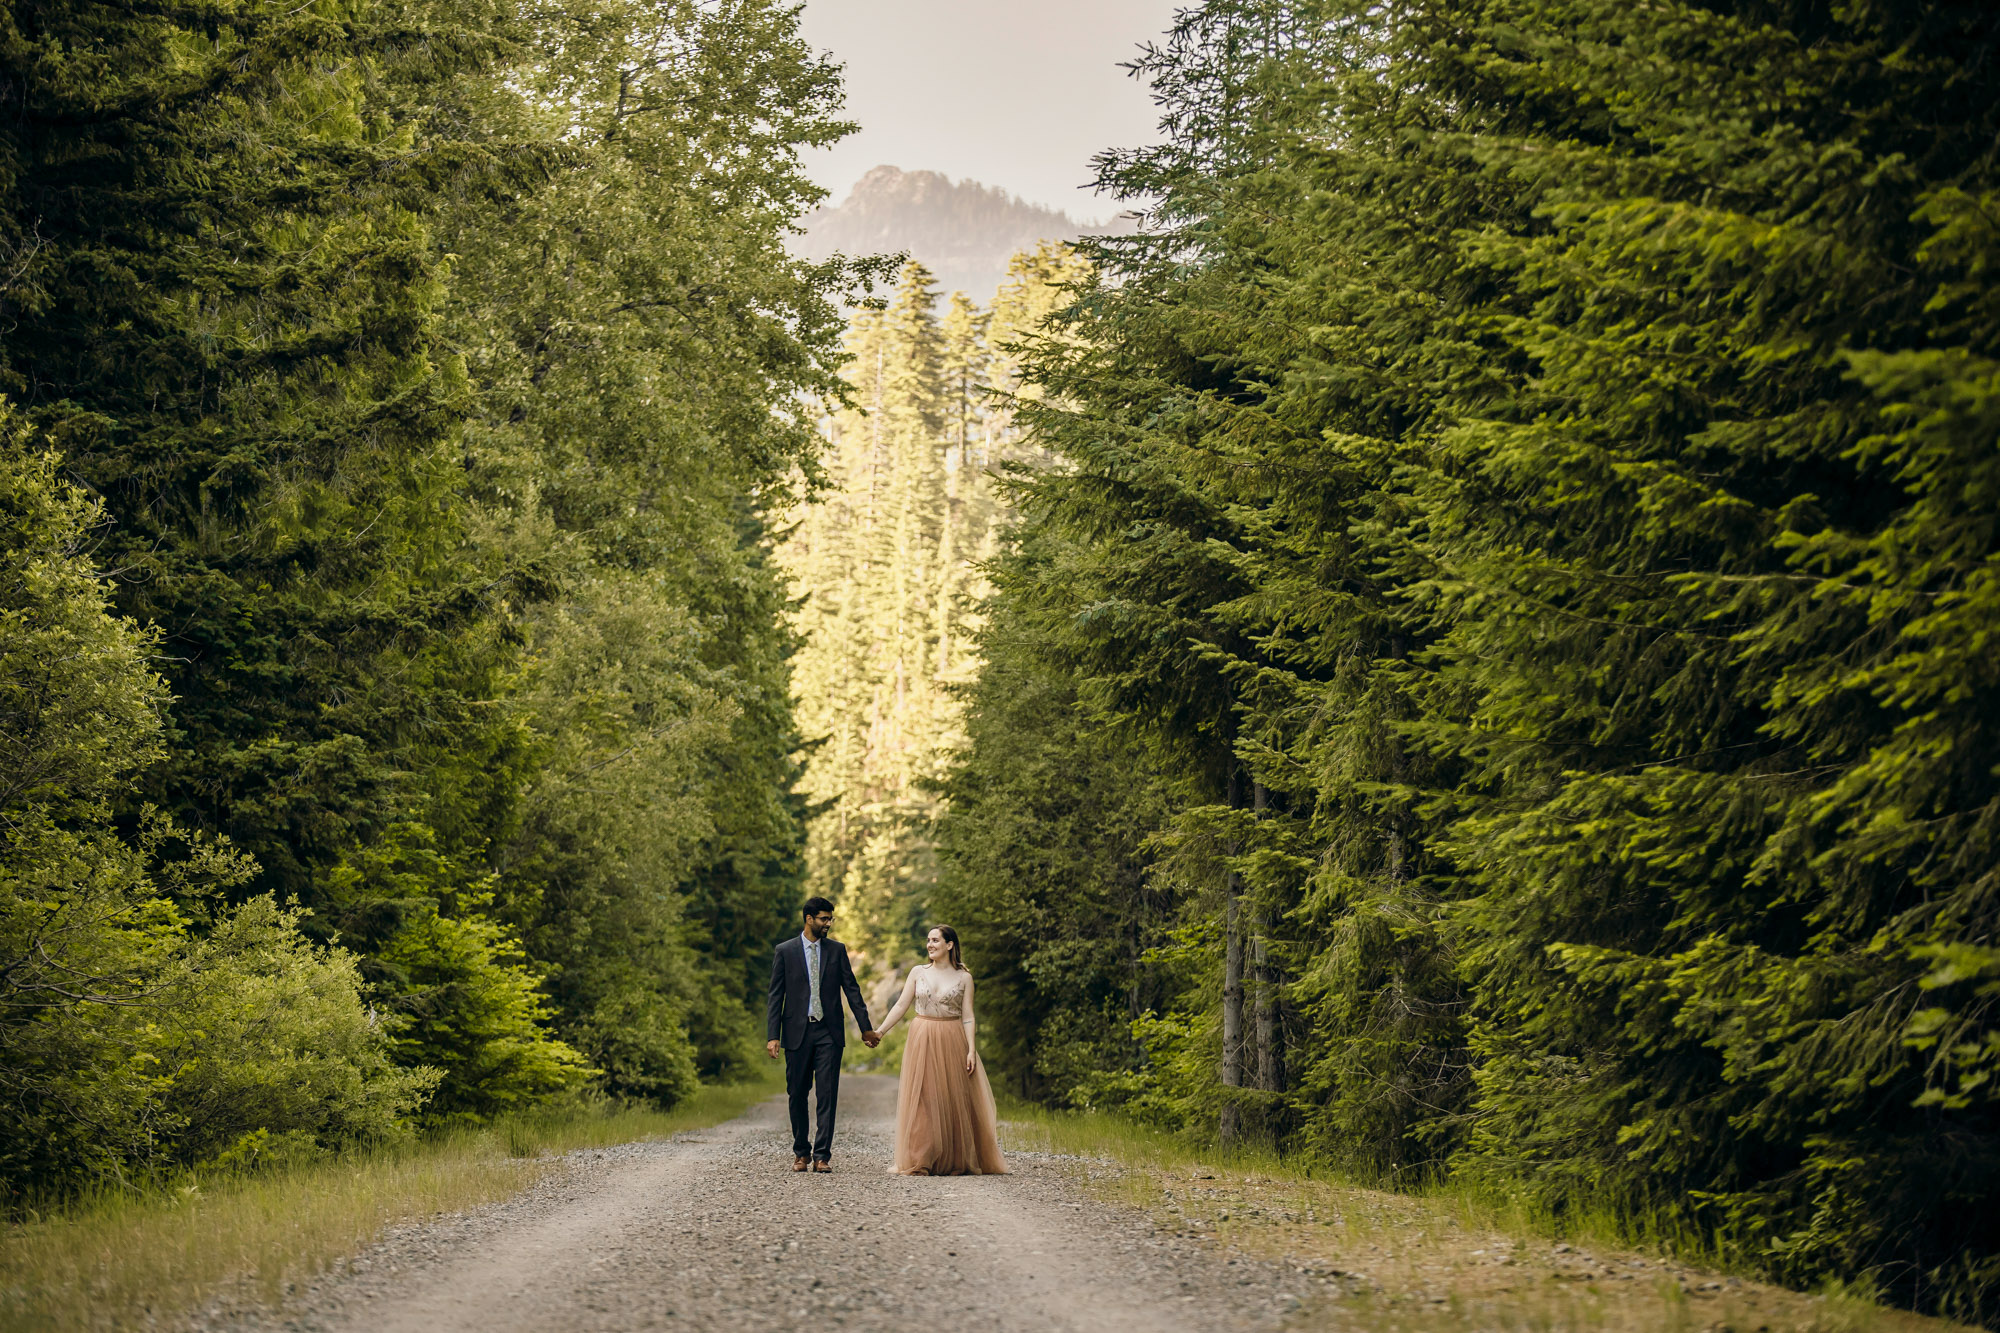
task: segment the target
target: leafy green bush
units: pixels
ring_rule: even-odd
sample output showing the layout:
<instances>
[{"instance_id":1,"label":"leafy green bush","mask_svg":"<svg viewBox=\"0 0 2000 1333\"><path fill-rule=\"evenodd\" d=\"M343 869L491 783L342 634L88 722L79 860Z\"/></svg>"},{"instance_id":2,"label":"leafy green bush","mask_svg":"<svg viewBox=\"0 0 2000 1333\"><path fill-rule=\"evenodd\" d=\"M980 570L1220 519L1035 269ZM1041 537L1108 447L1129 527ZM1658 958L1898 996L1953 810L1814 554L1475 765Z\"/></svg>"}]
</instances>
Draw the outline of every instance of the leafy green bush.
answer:
<instances>
[{"instance_id":1,"label":"leafy green bush","mask_svg":"<svg viewBox=\"0 0 2000 1333\"><path fill-rule=\"evenodd\" d=\"M446 1077L428 1066L397 1067L395 1047L380 1015L363 1006L355 958L343 950L313 944L298 933L298 912L282 910L268 897L259 897L228 914L207 937L188 946L181 964L184 1002L162 1016L160 1044L151 1052L163 1083L159 1103L174 1129L175 1158L187 1164L234 1161L383 1140L407 1131L407 1118Z\"/></svg>"},{"instance_id":2,"label":"leafy green bush","mask_svg":"<svg viewBox=\"0 0 2000 1333\"><path fill-rule=\"evenodd\" d=\"M441 850L434 829L408 818L392 825L377 842L353 851L326 875L321 891L343 924L362 933L367 996L380 1010L398 1062L408 1069L435 1069L439 1079L426 1116L433 1121L476 1120L575 1089L593 1073L584 1057L554 1034L540 975L529 966L517 932L492 915L498 877Z\"/></svg>"},{"instance_id":3,"label":"leafy green bush","mask_svg":"<svg viewBox=\"0 0 2000 1333\"><path fill-rule=\"evenodd\" d=\"M0 1187L12 1195L244 1155L255 1144L315 1149L390 1136L436 1076L390 1066L387 1036L362 1007L352 959L308 944L297 932L298 917L263 898L218 915L207 937L196 939L175 899L199 903L250 875L248 859L213 840L186 837L150 811L133 841L121 837L111 822L110 801L138 769L159 759L165 690L145 664L151 637L109 611L100 579L78 552L96 510L10 422L0 418L0 748L0 1091Z\"/></svg>"},{"instance_id":4,"label":"leafy green bush","mask_svg":"<svg viewBox=\"0 0 2000 1333\"><path fill-rule=\"evenodd\" d=\"M4 404L0 406L0 652L0 1093L0 1184L13 1193L32 1185L120 1174L154 1154L153 1118L163 1081L154 1066L148 1013L167 1002L184 938L183 920L148 882L143 853L110 828L107 800L127 774L159 755L164 688L145 663L149 636L108 612L100 582L78 551L96 512L80 492L58 480L54 456L37 450Z\"/></svg>"},{"instance_id":5,"label":"leafy green bush","mask_svg":"<svg viewBox=\"0 0 2000 1333\"><path fill-rule=\"evenodd\" d=\"M505 928L474 911L450 917L430 906L419 910L383 950L381 960L401 973L405 982L394 998L393 1045L398 1060L408 1067L435 1067L442 1075L425 1116L434 1123L482 1118L582 1087L592 1072L582 1055L553 1036L544 1026L551 1013L517 943Z\"/></svg>"}]
</instances>

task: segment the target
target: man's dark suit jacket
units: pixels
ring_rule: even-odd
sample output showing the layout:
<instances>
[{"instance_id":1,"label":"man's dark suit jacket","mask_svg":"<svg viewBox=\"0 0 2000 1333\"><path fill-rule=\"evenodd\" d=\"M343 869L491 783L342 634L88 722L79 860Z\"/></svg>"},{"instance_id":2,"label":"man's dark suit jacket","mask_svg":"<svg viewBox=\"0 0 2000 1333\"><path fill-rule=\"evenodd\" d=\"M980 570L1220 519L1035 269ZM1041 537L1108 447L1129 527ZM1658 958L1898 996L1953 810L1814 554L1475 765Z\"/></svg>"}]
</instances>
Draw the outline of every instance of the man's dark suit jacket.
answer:
<instances>
[{"instance_id":1,"label":"man's dark suit jacket","mask_svg":"<svg viewBox=\"0 0 2000 1333\"><path fill-rule=\"evenodd\" d=\"M802 935L795 935L776 947L770 984L767 1023L767 1040L779 1040L786 1049L796 1048L804 1041L809 1013L809 974ZM845 1046L845 1028L840 1019L840 995L844 992L862 1033L872 1030L869 1015L844 945L828 938L819 941L821 1006L823 1016L832 1021L831 1032L835 1046Z\"/></svg>"}]
</instances>

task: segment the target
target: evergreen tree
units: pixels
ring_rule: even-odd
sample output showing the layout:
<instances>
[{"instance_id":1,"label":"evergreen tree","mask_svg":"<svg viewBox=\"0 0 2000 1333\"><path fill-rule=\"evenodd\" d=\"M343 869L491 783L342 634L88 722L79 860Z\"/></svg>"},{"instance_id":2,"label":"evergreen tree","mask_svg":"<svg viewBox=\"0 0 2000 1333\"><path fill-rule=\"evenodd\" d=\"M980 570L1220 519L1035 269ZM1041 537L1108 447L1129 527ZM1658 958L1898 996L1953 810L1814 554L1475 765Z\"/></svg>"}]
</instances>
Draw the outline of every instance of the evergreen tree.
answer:
<instances>
[{"instance_id":1,"label":"evergreen tree","mask_svg":"<svg viewBox=\"0 0 2000 1333\"><path fill-rule=\"evenodd\" d=\"M807 792L824 810L812 827L807 857L813 885L839 902L864 955L891 965L916 934L933 870L928 826L937 806L929 789L956 734L958 709L946 688L973 664L969 654L954 659L954 643L963 645L961 586L971 543L966 521L982 481L963 466L964 444L947 433L970 431L972 409L964 382L977 351L968 311L960 306L950 340L939 324L929 271L911 262L884 309L858 311L847 337L849 402L830 419L826 495L802 514L785 550L786 565L806 598L799 612L801 728L817 744L808 767Z\"/></svg>"},{"instance_id":2,"label":"evergreen tree","mask_svg":"<svg viewBox=\"0 0 2000 1333\"><path fill-rule=\"evenodd\" d=\"M929 273L919 262L906 265L892 300L856 311L846 333L845 391L827 414L826 489L798 513L782 559L803 599L798 613L800 725L813 744L805 787L816 806L807 858L811 883L843 905L849 934L873 961L894 969L914 950L939 875L933 826L942 810L938 788L964 738L964 692L980 674L979 636L989 563L998 553L1006 511L998 475L1026 455L1014 418L1017 355L996 338L1022 332L1057 303L1055 284L1081 277L1087 269L1067 247L1046 245L1016 258L990 312L953 292L940 315Z\"/></svg>"},{"instance_id":3,"label":"evergreen tree","mask_svg":"<svg viewBox=\"0 0 2000 1333\"><path fill-rule=\"evenodd\" d=\"M64 3L13 7L1 57L21 105L3 134L5 242L21 257L0 344L0 382L62 453L66 469L106 507L99 559L117 567L119 612L159 630L173 706L165 761L132 775L121 817L135 827L148 800L182 826L227 839L251 858L238 898L267 892L310 909L284 920L363 952L362 977L393 1012L405 979L385 951L403 922L431 911L455 886L428 883L419 898L377 890L346 872L395 826L436 818L428 790L464 784L493 745L486 714L496 687L487 578L460 559L463 368L435 354L448 265L430 230L454 175L490 178L506 164L452 126L414 111L459 83L490 79L500 16L475 7L357 8L344 22L286 5L115 7ZM443 993L474 1007L483 1000L460 986ZM184 908L213 918L215 904L191 899Z\"/></svg>"},{"instance_id":4,"label":"evergreen tree","mask_svg":"<svg viewBox=\"0 0 2000 1333\"><path fill-rule=\"evenodd\" d=\"M1161 1003L1135 1103L1162 1114L1256 1127L1390 1170L1458 1170L1561 1208L1586 1200L1679 1213L1785 1279L1865 1278L1927 1307L1988 1318L1994 1287L1990 812L1994 767L1982 573L1993 557L1985 273L1995 236L1975 201L1992 195L1992 16L1971 7L1630 7L1457 1L1396 9L1221 0L1191 11L1145 63L1171 132L1161 147L1104 160L1106 184L1157 204L1140 236L1094 247L1108 274L1046 327L1025 374L1045 395L1025 416L1057 463L1022 484L1021 562L992 605L995 649L1063 672L1098 725L1150 743L1130 777L1171 776L1155 883L1174 886L1180 938L1216 946ZM1010 835L1063 867L1078 941L1105 938L1086 843L1046 816ZM1067 723L1054 711L1004 751L1062 753ZM969 818L1000 740L974 722ZM1074 1004L1082 1050L1114 1030Z\"/></svg>"},{"instance_id":5,"label":"evergreen tree","mask_svg":"<svg viewBox=\"0 0 2000 1333\"><path fill-rule=\"evenodd\" d=\"M482 177L464 182L442 222L442 244L457 256L446 331L478 391L467 432L468 556L497 587L508 638L491 655L514 675L488 734L493 763L467 780L446 769L431 798L454 855L483 857L498 874L496 908L522 931L529 957L548 972L557 1025L623 1093L676 1101L698 1075L738 1072L752 1056L769 946L795 907L802 837L782 582L770 558L769 517L793 472L814 469L818 439L800 403L831 390L840 319L828 293L846 269L791 261L781 248L789 223L820 197L797 169L795 150L838 137L836 71L801 42L793 9L756 0L716 5L613 5L544 22L508 82L472 84L438 118L471 125L490 156L527 144L549 175L516 188Z\"/></svg>"},{"instance_id":6,"label":"evergreen tree","mask_svg":"<svg viewBox=\"0 0 2000 1333\"><path fill-rule=\"evenodd\" d=\"M796 11L760 0L545 8L439 0L412 6L14 5L0 34L15 114L0 135L0 246L7 250L0 380L104 509L96 558L117 567L117 612L158 634L171 705L159 746L135 730L129 764L88 792L119 908L153 944L133 976L172 979L158 1025L188 1062L126 1098L151 1128L151 1162L238 1151L216 1133L336 1142L340 1117L387 1132L435 1085L430 1115L475 1117L561 1093L594 1076L608 1091L668 1102L749 1058L759 958L796 895L803 832L784 607L767 517L816 466L813 421L796 405L830 390L846 264L790 261L782 239L821 195L798 171L796 149L839 137L837 70L798 40ZM72 1180L81 1169L56 1118L33 1122L15 1179ZM248 1079L278 1080L310 1028L326 1057L296 1087L348 1090L280 1098L198 1069L220 1058ZM83 1037L55 1045L51 1077L111 1090L108 1069L134 1052ZM173 822L192 830L208 872L145 869ZM35 913L33 856L21 848L6 910ZM242 1022L250 995L298 1007L299 1025ZM108 1140L98 1165L116 1171L145 1157Z\"/></svg>"},{"instance_id":7,"label":"evergreen tree","mask_svg":"<svg viewBox=\"0 0 2000 1333\"><path fill-rule=\"evenodd\" d=\"M451 141L412 135L399 108L492 47L445 15L359 6L351 23L281 4L118 6L54 3L12 6L0 51L18 107L0 136L1 243L16 257L0 344L0 385L61 450L74 477L108 507L103 562L119 569L120 611L161 629L174 694L173 764L154 769L152 796L179 820L224 834L258 861L253 887L312 900L314 873L381 825L405 756L464 719L458 683L438 674L432 648L478 614L478 601L455 577L454 439L463 379L430 354L444 267L423 224L456 149Z\"/></svg>"},{"instance_id":8,"label":"evergreen tree","mask_svg":"<svg viewBox=\"0 0 2000 1333\"><path fill-rule=\"evenodd\" d=\"M1438 661L1472 706L1427 731L1466 759L1468 807L1441 843L1464 870L1467 898L1455 921L1473 990L1481 1120L1465 1170L1517 1179L1545 1196L1697 1197L1711 1221L1791 1279L1858 1272L1968 1315L1988 1314L2000 1237L1990 1224L2000 1123L1980 1086L1991 1015L1975 959L1992 926L1993 674L1966 634L1985 620L1980 573L1994 558L1989 449L1974 445L1992 334L1977 293L1996 235L1957 202L1991 191L2000 91L1969 57L2000 38L1990 13L1930 5L1823 13L1814 8L1662 17L1593 11L1587 24L1537 16L1526 45L1487 65L1468 33L1436 70L1477 113L1491 173L1507 172L1545 222L1489 235L1474 251L1513 290L1471 308L1512 354L1505 394L1466 404L1422 487L1450 630ZM1630 53L1615 77L1596 61L1604 40ZM1549 174L1538 154L1559 144L1563 166Z\"/></svg>"},{"instance_id":9,"label":"evergreen tree","mask_svg":"<svg viewBox=\"0 0 2000 1333\"><path fill-rule=\"evenodd\" d=\"M214 899L246 878L253 867L226 845L187 833L149 809L136 836L123 836L111 816L137 771L162 758L166 692L149 664L156 637L110 610L106 583L83 554L102 512L59 474L58 462L7 410L0 423L0 731L8 776L0 791L0 1143L0 1202L9 1207L88 1183L129 1182L163 1168L316 1152L390 1137L438 1078L437 1070L394 1068L386 1035L365 1010L352 958L306 944L293 914L260 897L233 911ZM197 939L176 900L209 908L213 928Z\"/></svg>"},{"instance_id":10,"label":"evergreen tree","mask_svg":"<svg viewBox=\"0 0 2000 1333\"><path fill-rule=\"evenodd\" d=\"M981 630L978 648L985 665L966 697L967 744L944 787L949 809L938 824L940 867L932 914L955 925L967 941L966 964L978 974L988 1062L1023 1095L1082 1105L1116 1105L1160 1114L1140 1073L1146 1055L1132 1028L1150 1011L1163 1009L1187 984L1178 966L1157 963L1179 921L1172 895L1148 876L1157 857L1146 844L1168 816L1171 796L1141 747L1104 736L1080 706L1071 675L1000 600L1001 617ZM1039 543L1003 555L997 565L1002 586L1033 577Z\"/></svg>"}]
</instances>

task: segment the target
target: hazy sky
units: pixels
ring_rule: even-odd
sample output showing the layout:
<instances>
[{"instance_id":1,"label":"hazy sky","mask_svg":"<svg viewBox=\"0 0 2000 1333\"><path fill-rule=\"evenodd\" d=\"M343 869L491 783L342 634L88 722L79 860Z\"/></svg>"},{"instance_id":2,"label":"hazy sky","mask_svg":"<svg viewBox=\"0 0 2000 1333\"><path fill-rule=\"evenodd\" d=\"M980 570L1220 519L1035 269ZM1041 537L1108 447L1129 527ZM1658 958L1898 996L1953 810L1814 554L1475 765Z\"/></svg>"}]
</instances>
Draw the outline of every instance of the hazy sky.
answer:
<instances>
[{"instance_id":1,"label":"hazy sky","mask_svg":"<svg viewBox=\"0 0 2000 1333\"><path fill-rule=\"evenodd\" d=\"M1085 190L1090 156L1104 147L1148 142L1155 138L1155 113L1146 90L1117 65L1168 27L1178 0L807 0L802 29L809 42L845 63L849 116L863 128L837 147L808 160L813 176L840 200L860 174L881 163L972 178L1086 219L1103 219L1113 206Z\"/></svg>"}]
</instances>

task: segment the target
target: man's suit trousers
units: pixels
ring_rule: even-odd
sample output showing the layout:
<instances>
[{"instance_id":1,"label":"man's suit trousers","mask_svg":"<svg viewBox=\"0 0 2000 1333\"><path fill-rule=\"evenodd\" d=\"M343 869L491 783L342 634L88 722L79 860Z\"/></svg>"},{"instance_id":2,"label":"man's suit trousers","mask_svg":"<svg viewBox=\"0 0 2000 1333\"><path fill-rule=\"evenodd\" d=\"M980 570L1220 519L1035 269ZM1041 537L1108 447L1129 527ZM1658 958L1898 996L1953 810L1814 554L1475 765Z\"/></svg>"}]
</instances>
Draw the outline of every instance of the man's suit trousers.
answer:
<instances>
[{"instance_id":1,"label":"man's suit trousers","mask_svg":"<svg viewBox=\"0 0 2000 1333\"><path fill-rule=\"evenodd\" d=\"M811 1156L820 1161L830 1160L837 1108L843 1035L834 1026L839 1020L831 1017L807 1024L803 1041L796 1047L786 1048L786 1078L795 1156ZM816 1088L817 1122L809 1146L807 1100L809 1088Z\"/></svg>"}]
</instances>

